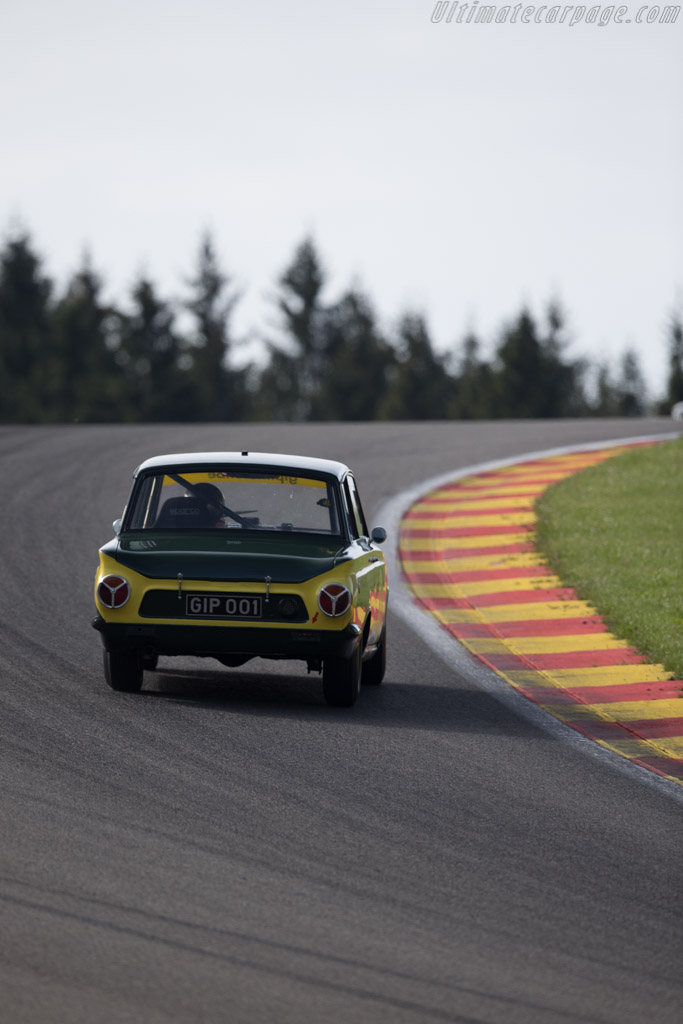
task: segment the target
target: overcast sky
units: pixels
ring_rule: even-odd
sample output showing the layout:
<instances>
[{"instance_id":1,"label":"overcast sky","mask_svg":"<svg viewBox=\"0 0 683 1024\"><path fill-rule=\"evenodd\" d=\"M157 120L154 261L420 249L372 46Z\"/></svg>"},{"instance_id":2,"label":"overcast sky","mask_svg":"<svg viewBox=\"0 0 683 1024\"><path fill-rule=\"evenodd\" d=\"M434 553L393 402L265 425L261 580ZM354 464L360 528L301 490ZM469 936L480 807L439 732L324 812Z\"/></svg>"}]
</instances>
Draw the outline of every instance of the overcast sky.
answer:
<instances>
[{"instance_id":1,"label":"overcast sky","mask_svg":"<svg viewBox=\"0 0 683 1024\"><path fill-rule=\"evenodd\" d=\"M674 24L636 22L643 0L628 5L616 25L616 9L603 5L597 14L610 24L577 22L579 5L564 14L538 4L523 24L522 13L497 5L498 24L482 24L450 5L435 23L436 0L6 0L0 0L0 230L4 238L19 221L27 227L50 275L62 286L88 247L113 299L123 301L136 274L144 269L166 294L180 295L205 228L213 233L223 263L245 291L236 324L244 332L269 327L275 280L306 233L314 237L329 273L328 300L354 281L362 283L387 327L407 308L425 312L438 348L451 350L471 328L489 342L524 303L537 315L557 296L568 314L573 354L615 359L628 345L637 349L649 383L658 392L665 384L667 319L683 302L683 12Z\"/></svg>"}]
</instances>

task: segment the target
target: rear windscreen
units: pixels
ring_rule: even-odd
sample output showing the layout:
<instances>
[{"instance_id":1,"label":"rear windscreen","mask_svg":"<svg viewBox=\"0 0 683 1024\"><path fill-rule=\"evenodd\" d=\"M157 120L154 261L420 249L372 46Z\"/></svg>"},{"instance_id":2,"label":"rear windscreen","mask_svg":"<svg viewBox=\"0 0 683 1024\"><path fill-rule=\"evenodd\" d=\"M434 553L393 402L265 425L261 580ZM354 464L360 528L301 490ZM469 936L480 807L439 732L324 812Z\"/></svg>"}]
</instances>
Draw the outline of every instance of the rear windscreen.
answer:
<instances>
[{"instance_id":1,"label":"rear windscreen","mask_svg":"<svg viewBox=\"0 0 683 1024\"><path fill-rule=\"evenodd\" d=\"M248 474L217 468L198 471L168 470L154 474L147 474L139 480L126 521L126 528L135 530L236 529L294 531L334 535L340 533L339 508L335 483L322 478L261 473Z\"/></svg>"}]
</instances>

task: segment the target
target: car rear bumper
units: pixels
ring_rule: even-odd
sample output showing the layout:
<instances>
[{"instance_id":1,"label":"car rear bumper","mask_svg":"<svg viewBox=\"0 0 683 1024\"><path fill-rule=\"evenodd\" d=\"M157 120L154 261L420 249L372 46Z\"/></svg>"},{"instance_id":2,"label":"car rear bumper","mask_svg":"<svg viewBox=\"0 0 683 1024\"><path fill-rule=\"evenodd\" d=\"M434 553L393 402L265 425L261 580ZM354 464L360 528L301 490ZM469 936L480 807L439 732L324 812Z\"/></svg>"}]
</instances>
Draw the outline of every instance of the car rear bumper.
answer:
<instances>
[{"instance_id":1,"label":"car rear bumper","mask_svg":"<svg viewBox=\"0 0 683 1024\"><path fill-rule=\"evenodd\" d=\"M232 654L271 658L310 660L333 656L350 657L361 636L360 628L352 623L342 630L315 630L229 626L159 625L153 623L127 624L107 622L98 614L92 621L92 626L100 632L104 648L109 651L134 650L162 655L185 655L208 656Z\"/></svg>"}]
</instances>

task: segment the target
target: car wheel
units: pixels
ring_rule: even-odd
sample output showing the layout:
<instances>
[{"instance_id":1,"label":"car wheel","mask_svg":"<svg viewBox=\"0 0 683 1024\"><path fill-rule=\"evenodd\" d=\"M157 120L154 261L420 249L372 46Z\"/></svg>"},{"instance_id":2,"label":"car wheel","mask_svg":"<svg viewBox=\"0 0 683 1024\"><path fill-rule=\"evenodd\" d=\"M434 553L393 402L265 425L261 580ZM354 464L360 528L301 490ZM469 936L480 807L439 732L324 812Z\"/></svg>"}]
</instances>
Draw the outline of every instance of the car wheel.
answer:
<instances>
[{"instance_id":1,"label":"car wheel","mask_svg":"<svg viewBox=\"0 0 683 1024\"><path fill-rule=\"evenodd\" d=\"M142 667L144 671L155 671L157 667L159 658L158 654L155 653L151 654L142 654Z\"/></svg>"},{"instance_id":2,"label":"car wheel","mask_svg":"<svg viewBox=\"0 0 683 1024\"><path fill-rule=\"evenodd\" d=\"M141 657L137 651L104 651L104 672L106 681L113 690L125 692L137 692L141 689L143 680L143 670Z\"/></svg>"},{"instance_id":3,"label":"car wheel","mask_svg":"<svg viewBox=\"0 0 683 1024\"><path fill-rule=\"evenodd\" d=\"M361 670L361 646L359 642L355 648L353 655L349 658L334 657L326 658L323 664L323 691L326 702L330 705L341 707L349 707L355 704L360 690Z\"/></svg>"},{"instance_id":4,"label":"car wheel","mask_svg":"<svg viewBox=\"0 0 683 1024\"><path fill-rule=\"evenodd\" d=\"M386 664L386 626L385 624L377 649L367 661L363 662L361 679L363 685L380 685L384 679Z\"/></svg>"}]
</instances>

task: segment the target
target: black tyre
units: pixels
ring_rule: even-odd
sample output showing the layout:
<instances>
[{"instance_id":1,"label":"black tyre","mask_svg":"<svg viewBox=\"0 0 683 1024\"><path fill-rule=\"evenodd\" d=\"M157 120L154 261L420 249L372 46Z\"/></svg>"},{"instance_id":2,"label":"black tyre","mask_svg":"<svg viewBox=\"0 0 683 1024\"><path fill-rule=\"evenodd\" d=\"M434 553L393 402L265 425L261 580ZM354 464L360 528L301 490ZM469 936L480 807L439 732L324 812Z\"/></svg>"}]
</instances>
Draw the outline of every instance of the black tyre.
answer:
<instances>
[{"instance_id":1,"label":"black tyre","mask_svg":"<svg viewBox=\"0 0 683 1024\"><path fill-rule=\"evenodd\" d=\"M363 685L380 685L384 678L386 666L386 624L382 632L381 638L376 650L368 660L363 662L361 679Z\"/></svg>"},{"instance_id":2,"label":"black tyre","mask_svg":"<svg viewBox=\"0 0 683 1024\"><path fill-rule=\"evenodd\" d=\"M142 654L142 667L144 671L155 671L157 667L159 657L157 653L149 654Z\"/></svg>"},{"instance_id":3,"label":"black tyre","mask_svg":"<svg viewBox=\"0 0 683 1024\"><path fill-rule=\"evenodd\" d=\"M139 652L119 651L112 652L104 651L104 672L106 681L113 690L124 692L137 692L141 690L143 679L143 670L141 658Z\"/></svg>"},{"instance_id":4,"label":"black tyre","mask_svg":"<svg viewBox=\"0 0 683 1024\"><path fill-rule=\"evenodd\" d=\"M332 706L349 707L354 705L360 691L361 671L361 647L359 642L350 658L333 657L325 659L323 666L323 691L326 702Z\"/></svg>"}]
</instances>

